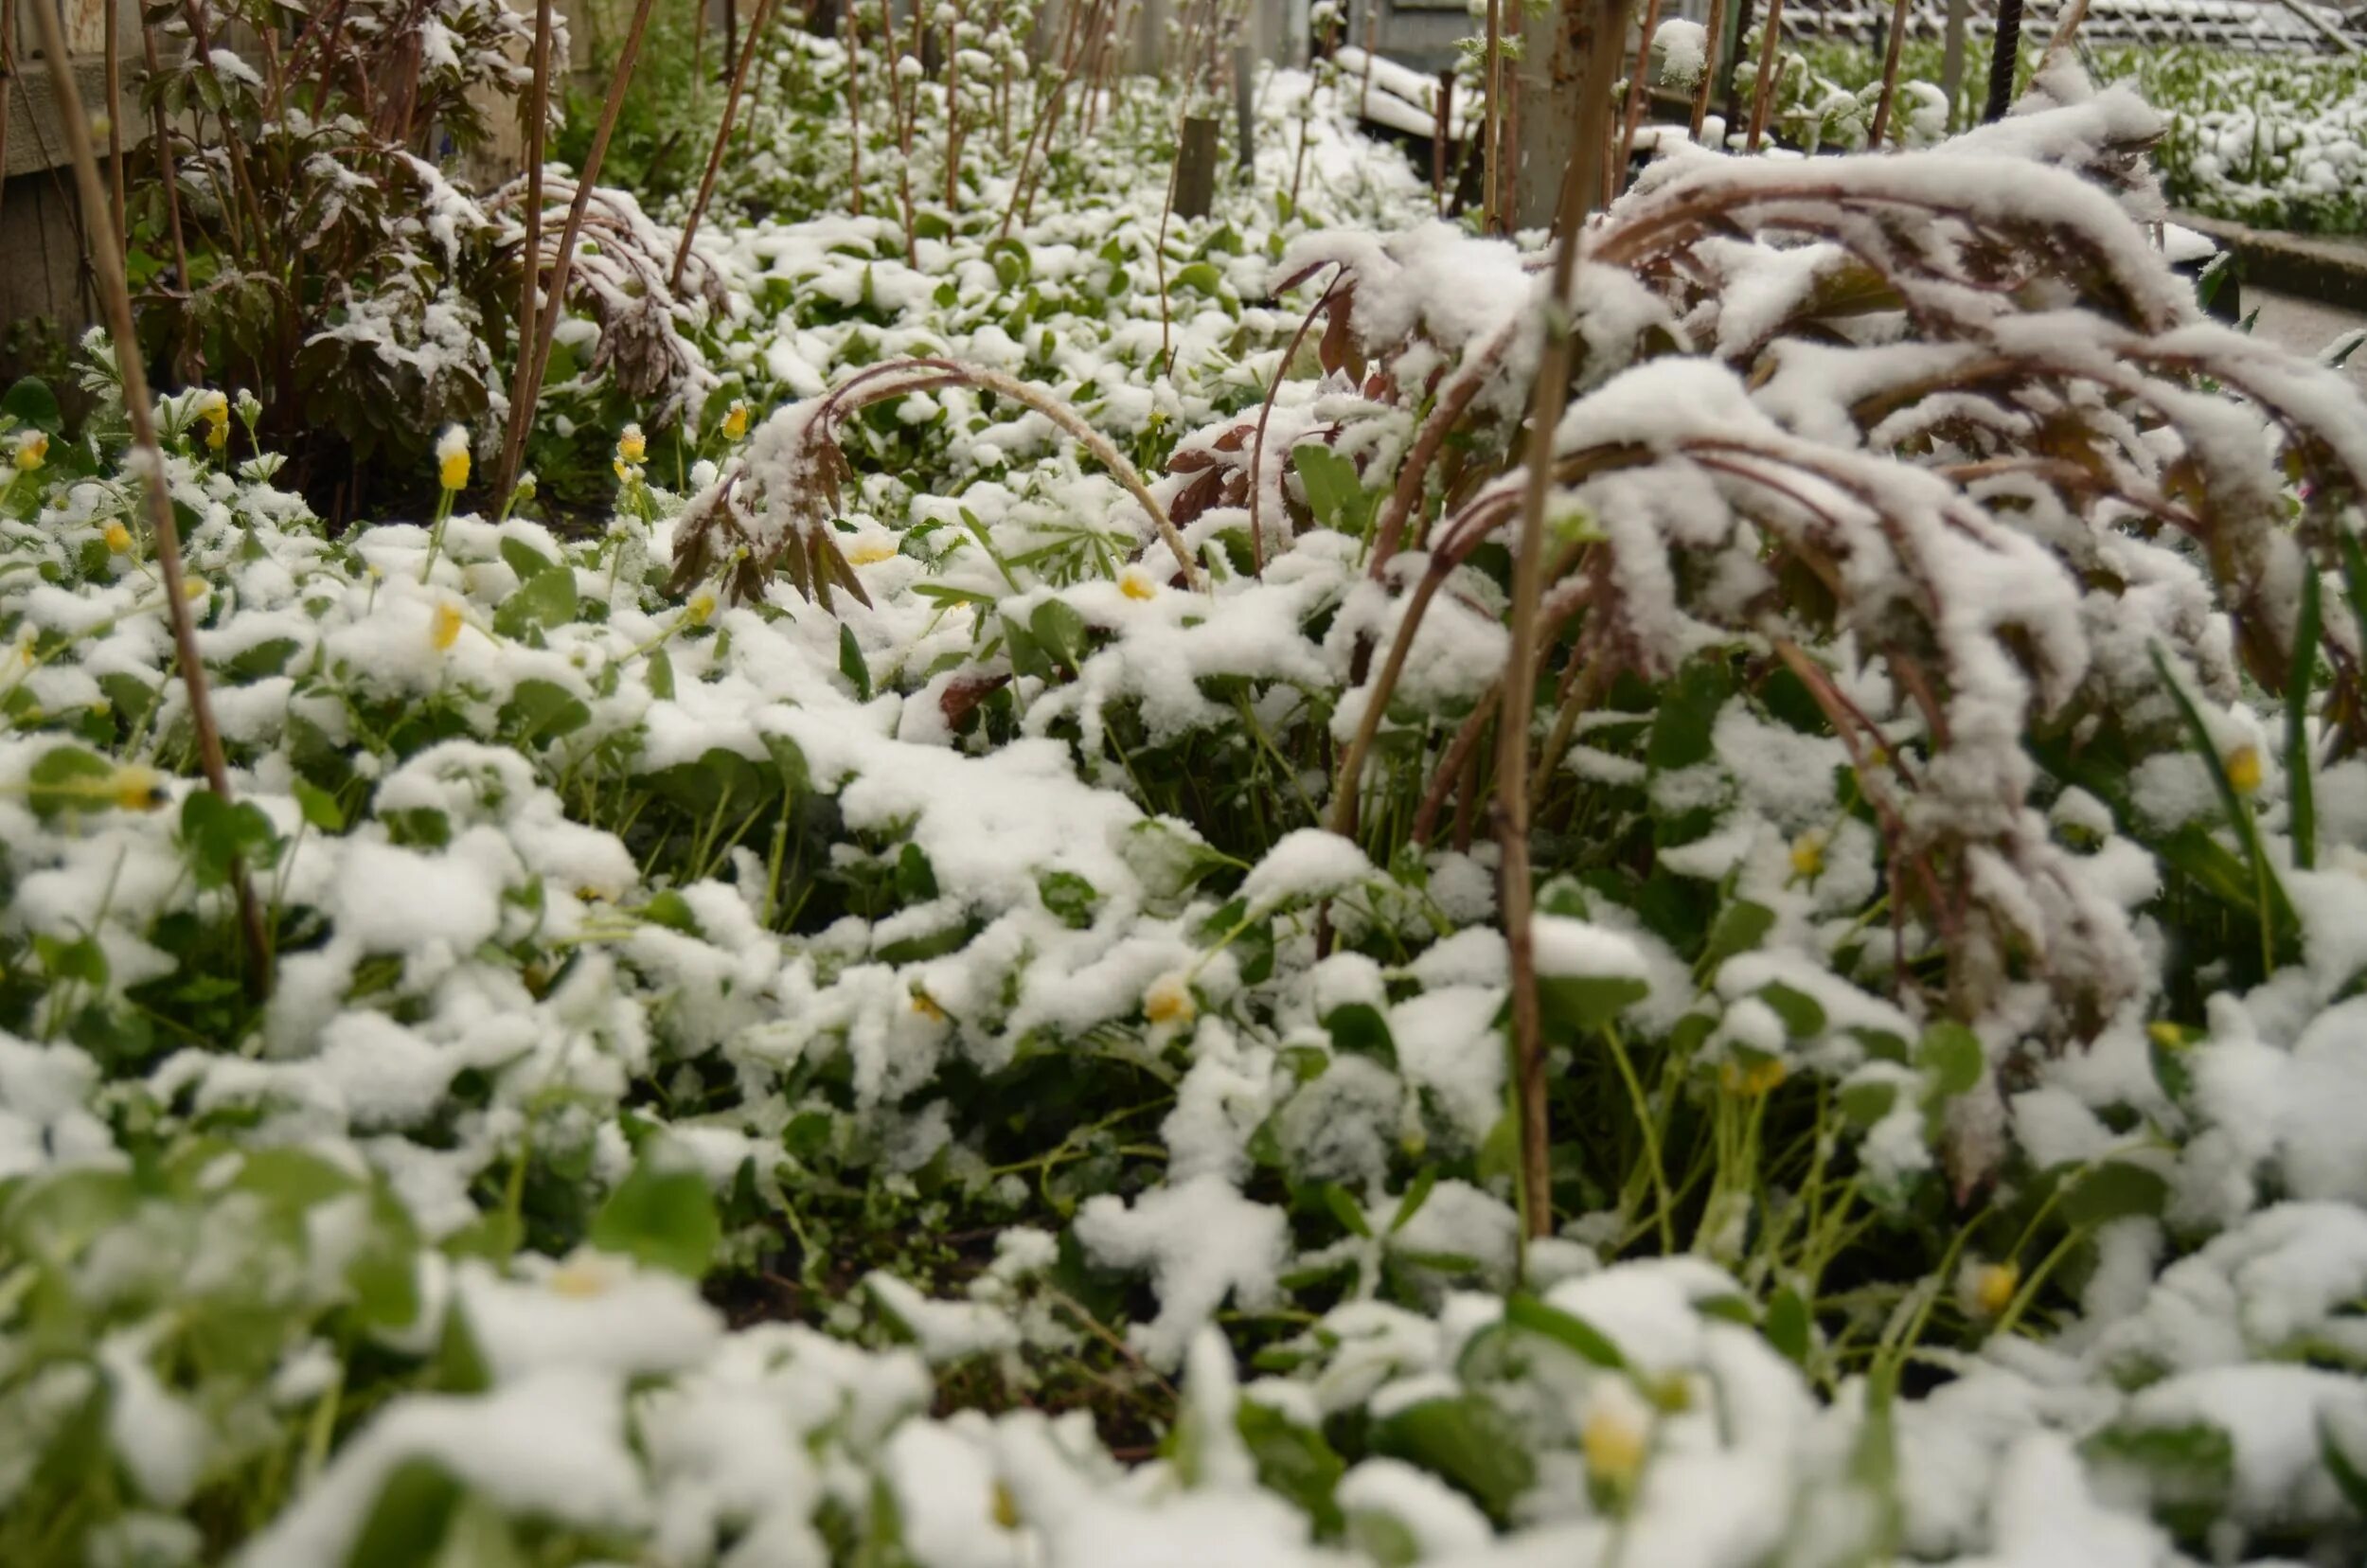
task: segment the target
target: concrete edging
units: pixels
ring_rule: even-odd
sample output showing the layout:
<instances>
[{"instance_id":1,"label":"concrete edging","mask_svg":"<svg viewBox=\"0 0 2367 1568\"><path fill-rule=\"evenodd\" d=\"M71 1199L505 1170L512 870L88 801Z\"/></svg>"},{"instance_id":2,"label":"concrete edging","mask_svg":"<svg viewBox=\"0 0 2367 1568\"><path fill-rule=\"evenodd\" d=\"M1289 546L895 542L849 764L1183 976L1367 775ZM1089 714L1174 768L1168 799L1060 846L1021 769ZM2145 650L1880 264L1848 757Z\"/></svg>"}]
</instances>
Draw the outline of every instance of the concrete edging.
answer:
<instances>
[{"instance_id":1,"label":"concrete edging","mask_svg":"<svg viewBox=\"0 0 2367 1568\"><path fill-rule=\"evenodd\" d=\"M2170 221L2197 231L2237 256L2245 283L2349 310L2367 312L2367 244L2347 243L2316 237L2254 229L2227 221L2177 212Z\"/></svg>"}]
</instances>

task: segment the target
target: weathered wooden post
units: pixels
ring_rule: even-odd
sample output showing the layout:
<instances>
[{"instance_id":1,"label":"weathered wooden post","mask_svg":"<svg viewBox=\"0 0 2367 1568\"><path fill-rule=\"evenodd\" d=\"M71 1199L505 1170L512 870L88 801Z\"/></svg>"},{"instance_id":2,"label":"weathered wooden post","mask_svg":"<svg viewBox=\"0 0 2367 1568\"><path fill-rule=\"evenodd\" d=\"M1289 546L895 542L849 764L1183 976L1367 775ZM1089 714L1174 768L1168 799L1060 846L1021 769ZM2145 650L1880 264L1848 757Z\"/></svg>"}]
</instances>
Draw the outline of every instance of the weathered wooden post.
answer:
<instances>
[{"instance_id":1,"label":"weathered wooden post","mask_svg":"<svg viewBox=\"0 0 2367 1568\"><path fill-rule=\"evenodd\" d=\"M1212 208L1219 124L1212 116L1193 116L1184 119L1176 175L1175 214L1185 219L1205 218Z\"/></svg>"},{"instance_id":2,"label":"weathered wooden post","mask_svg":"<svg viewBox=\"0 0 2367 1568\"><path fill-rule=\"evenodd\" d=\"M0 39L0 330L21 322L39 323L68 340L97 317L81 257L80 205L61 109L29 4L0 4L14 31ZM81 101L105 114L109 59L128 50L135 61L143 50L136 0L62 0L67 56ZM138 112L137 76L120 80L112 120L125 152L147 142L147 117ZM10 379L25 366L8 363L7 349L0 346L0 377Z\"/></svg>"}]
</instances>

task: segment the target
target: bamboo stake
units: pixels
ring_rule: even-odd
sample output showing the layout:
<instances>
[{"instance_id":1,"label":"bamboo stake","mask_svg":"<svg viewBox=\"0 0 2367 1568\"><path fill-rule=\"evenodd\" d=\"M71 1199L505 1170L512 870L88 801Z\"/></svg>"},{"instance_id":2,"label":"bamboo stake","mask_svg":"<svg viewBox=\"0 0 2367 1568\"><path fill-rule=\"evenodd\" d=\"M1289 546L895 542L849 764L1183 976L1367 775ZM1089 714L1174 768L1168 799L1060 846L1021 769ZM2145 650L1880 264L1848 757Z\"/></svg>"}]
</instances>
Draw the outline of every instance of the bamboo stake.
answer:
<instances>
[{"instance_id":1,"label":"bamboo stake","mask_svg":"<svg viewBox=\"0 0 2367 1568\"><path fill-rule=\"evenodd\" d=\"M697 195L685 222L668 279L668 290L679 295L685 270L696 233L713 192L749 71L770 20L775 0L757 0L729 83L726 99ZM546 8L551 0L541 0Z\"/></svg>"},{"instance_id":2,"label":"bamboo stake","mask_svg":"<svg viewBox=\"0 0 2367 1568\"><path fill-rule=\"evenodd\" d=\"M1725 0L1710 0L1704 28L1703 56L1690 113L1689 129L1692 139L1698 144L1703 133L1708 104L1720 50L1721 35L1725 21Z\"/></svg>"},{"instance_id":3,"label":"bamboo stake","mask_svg":"<svg viewBox=\"0 0 2367 1568\"><path fill-rule=\"evenodd\" d=\"M119 0L109 0L104 45L104 88L107 98L107 148L111 178L112 215L116 241L128 247L127 202L123 149L119 123L122 100L120 59Z\"/></svg>"},{"instance_id":4,"label":"bamboo stake","mask_svg":"<svg viewBox=\"0 0 2367 1568\"><path fill-rule=\"evenodd\" d=\"M535 35L531 54L532 84L529 95L527 136L527 195L525 213L525 246L521 262L521 300L517 318L522 366L528 325L538 319L540 310L541 251L544 199L543 181L548 116L548 93L555 36L552 0L538 0ZM506 508L508 494L506 490L495 504Z\"/></svg>"},{"instance_id":5,"label":"bamboo stake","mask_svg":"<svg viewBox=\"0 0 2367 1568\"><path fill-rule=\"evenodd\" d=\"M577 175L574 195L561 236L552 282L543 303L533 345L521 358L514 385L508 425L496 478L495 496L507 498L513 490L564 300L576 243L632 76L654 0L638 0L583 169ZM539 256L526 259L528 270L539 268Z\"/></svg>"},{"instance_id":6,"label":"bamboo stake","mask_svg":"<svg viewBox=\"0 0 2367 1568\"><path fill-rule=\"evenodd\" d=\"M863 136L859 86L859 35L858 6L850 1L843 20L847 67L847 94L850 128L850 207L852 216L859 218L863 215L861 154Z\"/></svg>"},{"instance_id":7,"label":"bamboo stake","mask_svg":"<svg viewBox=\"0 0 2367 1568\"><path fill-rule=\"evenodd\" d=\"M82 204L84 244L108 320L134 448L133 466L140 474L181 674L208 788L226 805L233 800L223 748L210 701L206 674L197 643L173 508L166 486L164 460L156 437L152 406L138 346L119 237L113 232L108 195L94 151L86 112L80 98L55 0L32 0ZM234 858L230 871L247 958L246 985L249 997L259 1002L270 994L271 977L269 937L242 859Z\"/></svg>"},{"instance_id":8,"label":"bamboo stake","mask_svg":"<svg viewBox=\"0 0 2367 1568\"><path fill-rule=\"evenodd\" d=\"M1754 154L1759 151L1775 85L1782 70L1776 62L1776 51L1780 31L1782 0L1770 0L1754 84L1746 151Z\"/></svg>"},{"instance_id":9,"label":"bamboo stake","mask_svg":"<svg viewBox=\"0 0 2367 1568\"><path fill-rule=\"evenodd\" d=\"M1510 968L1516 1102L1520 1116L1522 1213L1526 1237L1545 1237L1553 1231L1549 1132L1544 1078L1545 1053L1535 954L1529 757L1543 589L1546 504L1551 487L1556 434L1566 405L1573 353L1569 303L1585 225L1585 186L1594 160L1584 151L1608 138L1614 40L1624 40L1626 0L1579 0L1597 9L1595 42L1577 97L1573 156L1565 168L1550 286L1543 311L1543 346L1534 388L1524 460L1526 469L1511 597L1511 634L1498 729L1497 823L1501 850L1500 886Z\"/></svg>"},{"instance_id":10,"label":"bamboo stake","mask_svg":"<svg viewBox=\"0 0 2367 1568\"><path fill-rule=\"evenodd\" d=\"M1633 144L1644 113L1652 47L1662 8L1662 0L1646 0L1641 29L1634 72L1630 79L1619 147L1617 167L1624 171L1631 160Z\"/></svg>"},{"instance_id":11,"label":"bamboo stake","mask_svg":"<svg viewBox=\"0 0 2367 1568\"><path fill-rule=\"evenodd\" d=\"M1869 134L1869 151L1879 151L1891 116L1900 64L1907 16L1908 0L1894 0L1880 91Z\"/></svg>"},{"instance_id":12,"label":"bamboo stake","mask_svg":"<svg viewBox=\"0 0 2367 1568\"><path fill-rule=\"evenodd\" d=\"M1501 99L1502 77L1501 0L1486 0L1486 21L1482 232L1504 232L1499 184L1504 105Z\"/></svg>"}]
</instances>

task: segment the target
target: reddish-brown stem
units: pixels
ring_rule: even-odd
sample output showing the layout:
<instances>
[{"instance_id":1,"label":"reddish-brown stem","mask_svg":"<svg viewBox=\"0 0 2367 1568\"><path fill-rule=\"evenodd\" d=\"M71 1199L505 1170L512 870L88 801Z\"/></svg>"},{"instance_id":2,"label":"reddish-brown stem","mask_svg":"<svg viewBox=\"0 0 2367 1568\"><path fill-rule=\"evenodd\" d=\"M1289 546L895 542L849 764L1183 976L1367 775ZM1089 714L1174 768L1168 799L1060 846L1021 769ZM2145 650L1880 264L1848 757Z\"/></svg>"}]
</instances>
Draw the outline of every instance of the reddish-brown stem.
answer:
<instances>
[{"instance_id":1,"label":"reddish-brown stem","mask_svg":"<svg viewBox=\"0 0 2367 1568\"><path fill-rule=\"evenodd\" d=\"M167 490L164 458L157 441L151 401L139 349L119 236L113 232L109 203L54 0L32 0L83 208L84 245L108 322L134 448L133 469L140 474L175 650L208 788L226 804L233 798L225 755L210 700L208 682L196 636L174 510ZM233 858L231 877L248 963L246 978L249 996L260 1001L271 987L271 942L242 859Z\"/></svg>"},{"instance_id":2,"label":"reddish-brown stem","mask_svg":"<svg viewBox=\"0 0 2367 1568\"><path fill-rule=\"evenodd\" d=\"M1337 276L1303 318L1275 371L1263 400L1252 447L1249 492L1250 532L1254 576L1262 577L1264 560L1260 508L1262 497L1266 431L1278 391L1316 318L1325 312L1339 285Z\"/></svg>"},{"instance_id":3,"label":"reddish-brown stem","mask_svg":"<svg viewBox=\"0 0 2367 1568\"><path fill-rule=\"evenodd\" d=\"M1716 76L1726 12L1726 0L1710 0L1704 28L1703 49L1700 79L1696 83L1689 122L1691 137L1698 143L1702 135L1710 95Z\"/></svg>"},{"instance_id":4,"label":"reddish-brown stem","mask_svg":"<svg viewBox=\"0 0 2367 1568\"><path fill-rule=\"evenodd\" d=\"M776 0L757 0L732 74L721 119L698 191L683 227L668 279L668 290L678 294L696 232L714 190L723 155L735 124L736 115L748 75ZM550 0L541 0L545 8Z\"/></svg>"},{"instance_id":5,"label":"reddish-brown stem","mask_svg":"<svg viewBox=\"0 0 2367 1568\"><path fill-rule=\"evenodd\" d=\"M1640 127L1645 106L1651 54L1663 0L1647 0L1641 26L1635 66L1628 85L1618 153L1618 169L1624 172L1630 162L1635 136Z\"/></svg>"},{"instance_id":6,"label":"reddish-brown stem","mask_svg":"<svg viewBox=\"0 0 2367 1568\"><path fill-rule=\"evenodd\" d=\"M1895 0L1890 22L1880 90L1869 133L1869 150L1879 151L1889 125L1900 64L1907 13L1908 0Z\"/></svg>"},{"instance_id":7,"label":"reddish-brown stem","mask_svg":"<svg viewBox=\"0 0 2367 1568\"><path fill-rule=\"evenodd\" d=\"M1748 152L1756 153L1760 148L1773 94L1787 61L1779 61L1776 53L1780 31L1782 0L1770 0L1760 49L1757 73L1754 82L1747 145Z\"/></svg>"},{"instance_id":8,"label":"reddish-brown stem","mask_svg":"<svg viewBox=\"0 0 2367 1568\"><path fill-rule=\"evenodd\" d=\"M531 346L523 352L514 385L508 424L496 475L495 497L506 499L513 490L564 301L576 243L632 76L654 0L638 0L584 166L576 178L574 196L561 232L550 283ZM539 268L540 257L528 256L525 264L530 271Z\"/></svg>"},{"instance_id":9,"label":"reddish-brown stem","mask_svg":"<svg viewBox=\"0 0 2367 1568\"><path fill-rule=\"evenodd\" d=\"M525 247L521 257L521 297L517 320L521 371L524 365L526 334L540 313L541 256L544 198L543 188L550 80L554 41L554 0L538 0L531 57L532 80L527 107L526 195L524 217ZM496 498L497 508L507 504L507 491Z\"/></svg>"}]
</instances>

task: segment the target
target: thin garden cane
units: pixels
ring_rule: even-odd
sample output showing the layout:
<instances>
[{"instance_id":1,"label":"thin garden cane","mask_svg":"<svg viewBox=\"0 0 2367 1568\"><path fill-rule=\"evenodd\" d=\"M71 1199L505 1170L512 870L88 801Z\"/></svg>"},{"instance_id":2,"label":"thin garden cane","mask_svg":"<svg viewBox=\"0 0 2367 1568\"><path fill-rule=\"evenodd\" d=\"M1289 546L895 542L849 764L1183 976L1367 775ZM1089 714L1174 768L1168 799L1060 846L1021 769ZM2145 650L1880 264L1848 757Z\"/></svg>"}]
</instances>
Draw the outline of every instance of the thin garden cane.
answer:
<instances>
[{"instance_id":1,"label":"thin garden cane","mask_svg":"<svg viewBox=\"0 0 2367 1568\"><path fill-rule=\"evenodd\" d=\"M685 218L668 279L668 290L678 294L697 230L713 193L745 83L762 36L771 20L776 0L757 0L729 83L721 116L696 197ZM546 9L551 0L541 0L541 5Z\"/></svg>"},{"instance_id":2,"label":"thin garden cane","mask_svg":"<svg viewBox=\"0 0 2367 1568\"><path fill-rule=\"evenodd\" d=\"M1784 69L1776 55L1782 13L1782 0L1770 0L1760 49L1758 66L1754 82L1746 151L1754 155L1760 149L1773 93Z\"/></svg>"},{"instance_id":3,"label":"thin garden cane","mask_svg":"<svg viewBox=\"0 0 2367 1568\"><path fill-rule=\"evenodd\" d=\"M1636 55L1635 67L1628 85L1617 158L1617 169L1624 171L1629 165L1635 137L1640 127L1646 100L1646 82L1648 76L1651 53L1662 8L1662 0L1646 0Z\"/></svg>"},{"instance_id":4,"label":"thin garden cane","mask_svg":"<svg viewBox=\"0 0 2367 1568\"><path fill-rule=\"evenodd\" d=\"M532 77L527 119L527 194L524 218L525 245L521 258L521 300L517 318L521 350L520 368L524 368L525 333L539 315L542 233L544 202L543 180L548 115L548 95L554 40L553 0L538 0L531 61ZM510 503L511 488L506 485L495 496L495 506L506 513Z\"/></svg>"},{"instance_id":5,"label":"thin garden cane","mask_svg":"<svg viewBox=\"0 0 2367 1568\"><path fill-rule=\"evenodd\" d=\"M1697 144L1700 140L1706 120L1708 102L1716 76L1726 9L1726 0L1710 0L1705 25L1702 58L1690 111L1689 129L1691 137Z\"/></svg>"},{"instance_id":6,"label":"thin garden cane","mask_svg":"<svg viewBox=\"0 0 2367 1568\"><path fill-rule=\"evenodd\" d=\"M563 305L574 251L632 75L655 0L638 0L631 26L612 79L602 114L580 172L561 237L551 280L530 347L524 344L513 385L508 423L496 477L495 495L506 496L513 490ZM540 269L540 256L530 255L524 259L529 274Z\"/></svg>"},{"instance_id":7,"label":"thin garden cane","mask_svg":"<svg viewBox=\"0 0 2367 1568\"><path fill-rule=\"evenodd\" d=\"M1501 0L1486 0L1486 19L1482 232L1498 232L1503 216L1498 187L1503 115L1501 97L1502 73Z\"/></svg>"},{"instance_id":8,"label":"thin garden cane","mask_svg":"<svg viewBox=\"0 0 2367 1568\"><path fill-rule=\"evenodd\" d=\"M1610 128L1612 49L1597 46L1588 61L1577 97L1574 146L1580 151L1565 168L1561 199L1562 216L1542 312L1544 339L1533 396L1510 607L1511 634L1498 727L1497 804L1501 898L1510 971L1516 1101L1520 1117L1522 1218L1527 1238L1552 1234L1550 1149L1544 1078L1545 1055L1534 936L1529 757L1545 561L1545 510L1555 471L1554 442L1567 401L1573 362L1570 299L1585 226L1585 187L1592 160L1583 150L1603 145ZM1626 0L1585 0L1596 9L1596 43L1625 37ZM1722 0L1711 0L1712 53ZM1706 92L1695 107L1697 131Z\"/></svg>"},{"instance_id":9,"label":"thin garden cane","mask_svg":"<svg viewBox=\"0 0 2367 1568\"><path fill-rule=\"evenodd\" d=\"M116 243L128 245L126 182L120 121L122 102L119 10L121 0L108 0L103 62L103 77L106 98L107 152L111 184L111 209Z\"/></svg>"},{"instance_id":10,"label":"thin garden cane","mask_svg":"<svg viewBox=\"0 0 2367 1568\"><path fill-rule=\"evenodd\" d=\"M1895 0L1890 22L1880 90L1869 133L1868 150L1879 151L1890 120L1900 65L1907 14L1908 0Z\"/></svg>"},{"instance_id":11,"label":"thin garden cane","mask_svg":"<svg viewBox=\"0 0 2367 1568\"><path fill-rule=\"evenodd\" d=\"M79 187L85 250L107 318L134 445L133 466L140 473L180 670L208 788L226 805L233 799L224 751L211 704L206 674L197 644L176 525L136 333L119 239L112 230L107 194L54 0L32 0ZM246 987L250 997L260 1002L272 987L270 941L242 858L233 857L230 871L247 958Z\"/></svg>"}]
</instances>

